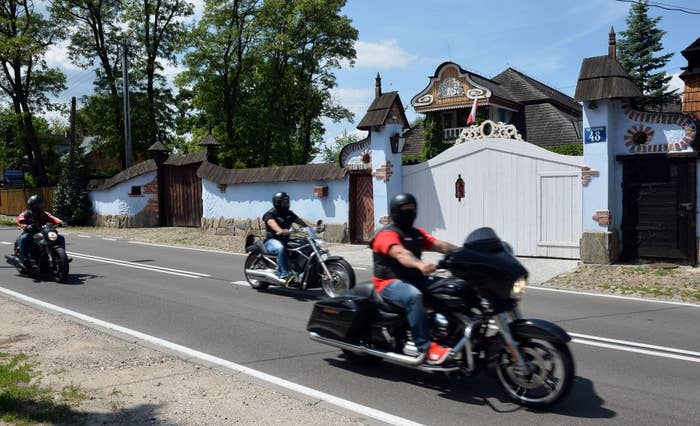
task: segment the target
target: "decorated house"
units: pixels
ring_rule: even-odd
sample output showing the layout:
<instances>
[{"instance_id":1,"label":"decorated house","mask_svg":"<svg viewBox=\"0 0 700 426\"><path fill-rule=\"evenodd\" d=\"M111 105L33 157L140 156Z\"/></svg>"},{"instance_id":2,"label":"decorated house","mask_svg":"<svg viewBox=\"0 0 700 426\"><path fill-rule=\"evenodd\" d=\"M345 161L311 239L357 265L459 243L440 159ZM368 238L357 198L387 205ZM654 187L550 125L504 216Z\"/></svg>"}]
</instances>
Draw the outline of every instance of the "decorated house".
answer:
<instances>
[{"instance_id":1,"label":"decorated house","mask_svg":"<svg viewBox=\"0 0 700 426\"><path fill-rule=\"evenodd\" d=\"M477 108L477 125L486 120L508 124L513 124L524 139L543 148L581 143L581 106L570 97L544 84L521 72L510 67L491 79L466 70L454 62L444 62L438 66L433 76L429 76L429 83L423 90L412 98L411 103L416 112L424 114L437 120L442 125L445 142L453 143L467 126L467 118L476 100ZM404 152L408 155L419 155L422 142L422 126L418 125L403 134L407 146Z\"/></svg>"},{"instance_id":2,"label":"decorated house","mask_svg":"<svg viewBox=\"0 0 700 426\"><path fill-rule=\"evenodd\" d=\"M657 112L644 111L635 107L635 100L643 95L617 60L614 34L611 30L608 55L583 59L575 95L576 99L583 102L584 143L583 194L583 233L581 241L581 260L587 263L612 263L621 258L626 261L666 260L694 264L698 263L698 240L700 233L697 227L698 216L697 201L700 188L697 172L697 130L698 104L695 100L698 77L698 49L700 39L683 52L689 64L682 76L687 85L683 113Z\"/></svg>"}]
</instances>

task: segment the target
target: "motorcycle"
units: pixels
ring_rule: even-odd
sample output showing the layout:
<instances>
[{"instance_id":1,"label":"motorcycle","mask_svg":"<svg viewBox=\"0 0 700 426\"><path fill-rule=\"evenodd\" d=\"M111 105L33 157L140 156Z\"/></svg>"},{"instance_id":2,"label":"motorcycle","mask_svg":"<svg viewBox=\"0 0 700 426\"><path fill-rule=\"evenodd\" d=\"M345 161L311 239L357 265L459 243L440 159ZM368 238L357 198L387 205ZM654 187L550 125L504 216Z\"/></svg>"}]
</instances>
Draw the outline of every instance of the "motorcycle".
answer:
<instances>
[{"instance_id":1,"label":"motorcycle","mask_svg":"<svg viewBox=\"0 0 700 426\"><path fill-rule=\"evenodd\" d=\"M65 249L65 240L63 236L58 233L57 226L53 224L45 224L37 233L33 235L29 255L29 270L19 259L19 236L14 244L14 255L4 255L8 264L15 266L20 274L26 274L36 276L42 273L51 273L55 281L59 283L64 283L69 274L69 264L71 260L67 255ZM34 224L28 223L29 226L35 226Z\"/></svg>"},{"instance_id":2,"label":"motorcycle","mask_svg":"<svg viewBox=\"0 0 700 426\"><path fill-rule=\"evenodd\" d=\"M355 286L355 276L354 271L348 262L340 256L331 256L329 250L323 249L324 241L316 235L326 229L320 219L315 230L310 227L298 229L292 232L291 237L287 244L289 259L290 269L298 274L299 280L293 285L303 290L311 288L321 287L328 297L335 297ZM252 239L247 242L246 252L249 253L245 261L245 273L246 279L252 288L258 290L264 290L270 285L285 285L285 280L278 278L276 256L272 255L265 250L264 241Z\"/></svg>"},{"instance_id":3,"label":"motorcycle","mask_svg":"<svg viewBox=\"0 0 700 426\"><path fill-rule=\"evenodd\" d=\"M307 326L312 340L341 349L350 362L374 363L383 360L419 370L466 378L486 370L494 369L499 383L509 398L521 405L537 408L548 407L562 399L571 389L575 372L574 360L567 343L572 339L562 328L548 321L523 317L518 305L526 289L527 271L514 256L511 248L489 228L481 228L469 234L463 246L444 256L436 267L449 271L450 276L437 278L423 290L426 312L431 320L432 340L452 349L440 364L426 363L424 354L419 354L413 342L404 310L381 297L370 283L360 283L355 289L337 297L316 302Z\"/></svg>"}]
</instances>

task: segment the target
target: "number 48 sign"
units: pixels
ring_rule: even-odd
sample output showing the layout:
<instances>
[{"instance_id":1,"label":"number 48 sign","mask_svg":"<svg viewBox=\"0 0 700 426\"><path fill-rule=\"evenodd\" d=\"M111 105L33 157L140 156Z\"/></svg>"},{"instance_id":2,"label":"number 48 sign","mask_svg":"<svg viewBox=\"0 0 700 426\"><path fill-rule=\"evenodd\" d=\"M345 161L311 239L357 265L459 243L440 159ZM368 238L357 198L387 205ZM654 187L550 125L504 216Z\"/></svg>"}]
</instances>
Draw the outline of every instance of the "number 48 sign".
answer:
<instances>
[{"instance_id":1,"label":"number 48 sign","mask_svg":"<svg viewBox=\"0 0 700 426\"><path fill-rule=\"evenodd\" d=\"M584 143L589 144L587 143L607 142L606 128L604 125L599 127L584 128Z\"/></svg>"}]
</instances>

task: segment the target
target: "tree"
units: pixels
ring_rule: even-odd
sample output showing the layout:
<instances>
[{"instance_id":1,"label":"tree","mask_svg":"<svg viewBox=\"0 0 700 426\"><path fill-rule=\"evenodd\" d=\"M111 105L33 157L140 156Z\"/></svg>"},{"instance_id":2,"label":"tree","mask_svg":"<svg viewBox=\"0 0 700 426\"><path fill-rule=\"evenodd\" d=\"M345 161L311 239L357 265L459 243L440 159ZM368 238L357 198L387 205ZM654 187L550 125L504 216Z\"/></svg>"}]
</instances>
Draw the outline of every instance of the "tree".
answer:
<instances>
[{"instance_id":1,"label":"tree","mask_svg":"<svg viewBox=\"0 0 700 426\"><path fill-rule=\"evenodd\" d=\"M617 44L618 48L617 56L621 64L629 73L635 83L646 97L639 105L654 108L658 108L667 103L678 101L679 95L676 90L670 91L668 83L672 78L663 71L653 72L664 67L674 54L670 53L654 57L655 53L663 50L661 39L666 32L656 27L662 17L650 18L648 14L649 5L645 2L633 3L626 19L627 29L621 32L622 38Z\"/></svg>"},{"instance_id":2,"label":"tree","mask_svg":"<svg viewBox=\"0 0 700 426\"><path fill-rule=\"evenodd\" d=\"M56 96L65 88L65 76L57 69L48 67L43 58L49 46L62 36L62 32L51 24L39 13L35 12L32 0L4 0L0 12L0 85L0 89L11 101L17 123L21 123L21 133L20 137L32 174L39 186L48 186L49 182L42 155L41 148L33 120L33 113L56 107L49 100L47 93Z\"/></svg>"},{"instance_id":3,"label":"tree","mask_svg":"<svg viewBox=\"0 0 700 426\"><path fill-rule=\"evenodd\" d=\"M443 143L443 129L440 120L431 115L428 115L423 122L423 144L421 152L422 161L427 161L440 153L446 149L447 145Z\"/></svg>"},{"instance_id":4,"label":"tree","mask_svg":"<svg viewBox=\"0 0 700 426\"><path fill-rule=\"evenodd\" d=\"M352 133L348 133L344 130L343 134L336 137L333 143L324 145L321 149L320 153L322 161L327 162L338 162L340 153L343 147L351 143L358 142L361 138L358 134Z\"/></svg>"},{"instance_id":5,"label":"tree","mask_svg":"<svg viewBox=\"0 0 700 426\"><path fill-rule=\"evenodd\" d=\"M57 215L65 221L72 225L82 225L87 223L92 214L92 205L87 188L89 174L84 162L84 158L79 149L72 153L72 155L65 156L61 173L56 190L54 204L54 208Z\"/></svg>"},{"instance_id":6,"label":"tree","mask_svg":"<svg viewBox=\"0 0 700 426\"><path fill-rule=\"evenodd\" d=\"M92 68L98 62L95 85L97 93L106 93L108 98L103 115L99 116L100 122L108 116L111 121L106 132L97 134L115 147L113 155L121 159L122 168L125 164L124 151L124 136L122 114L122 98L117 87L117 80L120 76L118 42L125 37L119 26L119 21L123 0L54 0L50 6L51 15L55 22L67 29L70 42L68 49L69 57L72 62L84 69Z\"/></svg>"}]
</instances>

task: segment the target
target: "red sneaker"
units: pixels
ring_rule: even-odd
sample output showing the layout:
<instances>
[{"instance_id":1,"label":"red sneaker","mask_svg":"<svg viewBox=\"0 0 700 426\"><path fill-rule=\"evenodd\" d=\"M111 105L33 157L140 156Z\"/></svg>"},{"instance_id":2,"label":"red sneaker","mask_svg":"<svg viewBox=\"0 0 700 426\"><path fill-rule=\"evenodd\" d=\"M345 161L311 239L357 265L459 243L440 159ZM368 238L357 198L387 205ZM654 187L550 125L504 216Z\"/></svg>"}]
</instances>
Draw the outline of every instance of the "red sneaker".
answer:
<instances>
[{"instance_id":1,"label":"red sneaker","mask_svg":"<svg viewBox=\"0 0 700 426\"><path fill-rule=\"evenodd\" d=\"M450 352L450 348L442 346L435 342L432 342L426 354L426 359L427 363L434 364L441 364L446 358Z\"/></svg>"}]
</instances>

